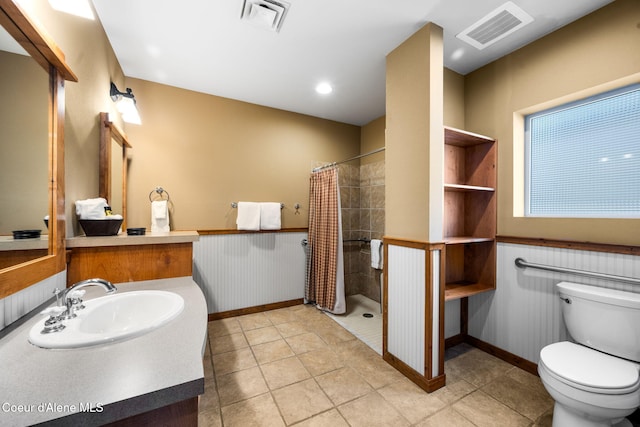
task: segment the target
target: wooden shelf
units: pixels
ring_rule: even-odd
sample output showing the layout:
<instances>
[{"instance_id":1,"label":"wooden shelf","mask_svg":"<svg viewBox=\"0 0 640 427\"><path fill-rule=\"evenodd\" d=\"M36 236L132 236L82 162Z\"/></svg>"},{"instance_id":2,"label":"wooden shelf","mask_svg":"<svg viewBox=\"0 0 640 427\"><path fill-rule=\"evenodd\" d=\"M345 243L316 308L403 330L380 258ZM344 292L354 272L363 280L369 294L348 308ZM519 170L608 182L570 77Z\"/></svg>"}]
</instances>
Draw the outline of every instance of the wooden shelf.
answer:
<instances>
[{"instance_id":1,"label":"wooden shelf","mask_svg":"<svg viewBox=\"0 0 640 427\"><path fill-rule=\"evenodd\" d=\"M478 134L450 127L444 126L445 134L445 138L446 144L453 145L461 147L467 147L479 144L488 143L492 143L496 141L492 138Z\"/></svg>"},{"instance_id":2,"label":"wooden shelf","mask_svg":"<svg viewBox=\"0 0 640 427\"><path fill-rule=\"evenodd\" d=\"M469 192L478 191L495 192L495 188L491 187L475 186L470 185L454 184L444 184L444 191L452 191Z\"/></svg>"},{"instance_id":3,"label":"wooden shelf","mask_svg":"<svg viewBox=\"0 0 640 427\"><path fill-rule=\"evenodd\" d=\"M474 283L464 281L466 282L461 282L445 283L445 301L447 301L464 298L484 292L495 290L495 286L491 284L483 283Z\"/></svg>"},{"instance_id":4,"label":"wooden shelf","mask_svg":"<svg viewBox=\"0 0 640 427\"><path fill-rule=\"evenodd\" d=\"M450 236L448 237L444 237L445 244L450 245L468 244L472 243L493 242L495 238L491 237L482 237L460 236Z\"/></svg>"}]
</instances>

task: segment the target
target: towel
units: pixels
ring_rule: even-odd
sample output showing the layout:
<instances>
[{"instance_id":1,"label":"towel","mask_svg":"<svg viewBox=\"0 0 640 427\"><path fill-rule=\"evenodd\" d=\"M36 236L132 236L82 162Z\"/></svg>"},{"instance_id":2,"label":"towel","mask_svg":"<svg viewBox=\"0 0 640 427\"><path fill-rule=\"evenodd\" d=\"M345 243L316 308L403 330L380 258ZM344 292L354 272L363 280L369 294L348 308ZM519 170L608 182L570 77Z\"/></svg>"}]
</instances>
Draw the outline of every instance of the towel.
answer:
<instances>
[{"instance_id":1,"label":"towel","mask_svg":"<svg viewBox=\"0 0 640 427\"><path fill-rule=\"evenodd\" d=\"M260 203L260 230L281 230L281 204L274 202L266 202L264 203Z\"/></svg>"},{"instance_id":2,"label":"towel","mask_svg":"<svg viewBox=\"0 0 640 427\"><path fill-rule=\"evenodd\" d=\"M377 269L383 269L383 248L382 241L378 239L373 239L370 241L371 255L371 264L372 268Z\"/></svg>"},{"instance_id":3,"label":"towel","mask_svg":"<svg viewBox=\"0 0 640 427\"><path fill-rule=\"evenodd\" d=\"M161 233L170 231L169 218L168 208L168 204L166 200L159 200L151 202L151 233Z\"/></svg>"},{"instance_id":4,"label":"towel","mask_svg":"<svg viewBox=\"0 0 640 427\"><path fill-rule=\"evenodd\" d=\"M108 206L106 199L102 198L92 198L94 199L79 200L75 202L76 208L76 213L80 219L104 219L106 215L104 207Z\"/></svg>"},{"instance_id":5,"label":"towel","mask_svg":"<svg viewBox=\"0 0 640 427\"><path fill-rule=\"evenodd\" d=\"M237 210L238 210L237 218L236 222L238 230L257 231L261 230L260 229L260 215L261 211L259 203L249 202L238 202Z\"/></svg>"}]
</instances>

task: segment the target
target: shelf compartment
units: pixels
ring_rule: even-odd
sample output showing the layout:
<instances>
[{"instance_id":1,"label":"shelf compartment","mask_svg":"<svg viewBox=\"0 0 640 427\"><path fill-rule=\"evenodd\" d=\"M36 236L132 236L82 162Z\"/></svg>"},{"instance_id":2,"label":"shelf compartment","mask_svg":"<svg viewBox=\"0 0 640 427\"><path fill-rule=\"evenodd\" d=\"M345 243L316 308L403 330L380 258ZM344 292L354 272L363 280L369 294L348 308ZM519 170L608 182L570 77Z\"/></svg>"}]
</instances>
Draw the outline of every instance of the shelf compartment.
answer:
<instances>
[{"instance_id":1,"label":"shelf compartment","mask_svg":"<svg viewBox=\"0 0 640 427\"><path fill-rule=\"evenodd\" d=\"M484 283L460 282L454 282L452 283L446 283L445 288L445 301L447 301L464 298L481 293L489 291L495 290L495 286L490 284Z\"/></svg>"},{"instance_id":2,"label":"shelf compartment","mask_svg":"<svg viewBox=\"0 0 640 427\"><path fill-rule=\"evenodd\" d=\"M470 295L483 291L495 289L495 241L492 239L482 239L484 240L471 243L449 244L445 245L445 260L446 264L445 281L446 285L445 290L469 287L466 291L463 289L456 291L456 295L466 293Z\"/></svg>"},{"instance_id":3,"label":"shelf compartment","mask_svg":"<svg viewBox=\"0 0 640 427\"><path fill-rule=\"evenodd\" d=\"M450 236L444 238L445 244L448 245L455 245L475 243L491 242L495 241L493 237L483 237L461 236Z\"/></svg>"},{"instance_id":4,"label":"shelf compartment","mask_svg":"<svg viewBox=\"0 0 640 427\"><path fill-rule=\"evenodd\" d=\"M495 139L482 135L458 129L452 127L444 126L446 144L458 146L463 147L469 147L475 145L487 143L491 143L495 142Z\"/></svg>"}]
</instances>

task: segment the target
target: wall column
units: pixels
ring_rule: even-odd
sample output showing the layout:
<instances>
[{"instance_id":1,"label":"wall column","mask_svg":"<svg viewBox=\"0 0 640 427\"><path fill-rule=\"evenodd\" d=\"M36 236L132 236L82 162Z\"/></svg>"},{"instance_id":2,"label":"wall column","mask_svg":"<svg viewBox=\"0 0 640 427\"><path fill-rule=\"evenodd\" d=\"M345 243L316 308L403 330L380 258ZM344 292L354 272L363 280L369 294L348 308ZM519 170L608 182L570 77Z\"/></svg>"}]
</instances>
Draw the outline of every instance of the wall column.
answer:
<instances>
[{"instance_id":1,"label":"wall column","mask_svg":"<svg viewBox=\"0 0 640 427\"><path fill-rule=\"evenodd\" d=\"M434 391L444 385L444 308L442 267L443 251L443 174L444 152L443 109L443 51L442 28L430 22L405 41L387 56L386 95L386 188L384 324L383 357L425 390ZM413 341L411 346L407 347L407 340Z\"/></svg>"}]
</instances>

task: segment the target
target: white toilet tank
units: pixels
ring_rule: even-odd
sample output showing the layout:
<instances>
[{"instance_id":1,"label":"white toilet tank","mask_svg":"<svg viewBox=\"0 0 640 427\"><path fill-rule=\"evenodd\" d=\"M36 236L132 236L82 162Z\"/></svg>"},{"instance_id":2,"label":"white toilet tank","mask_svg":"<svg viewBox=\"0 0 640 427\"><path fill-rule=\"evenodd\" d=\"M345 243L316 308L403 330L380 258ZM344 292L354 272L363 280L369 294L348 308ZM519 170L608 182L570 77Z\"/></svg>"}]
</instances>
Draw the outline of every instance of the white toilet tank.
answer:
<instances>
[{"instance_id":1,"label":"white toilet tank","mask_svg":"<svg viewBox=\"0 0 640 427\"><path fill-rule=\"evenodd\" d=\"M565 322L570 335L576 342L612 355L640 362L640 294L569 282L561 282L556 285L562 300L561 306Z\"/></svg>"}]
</instances>

